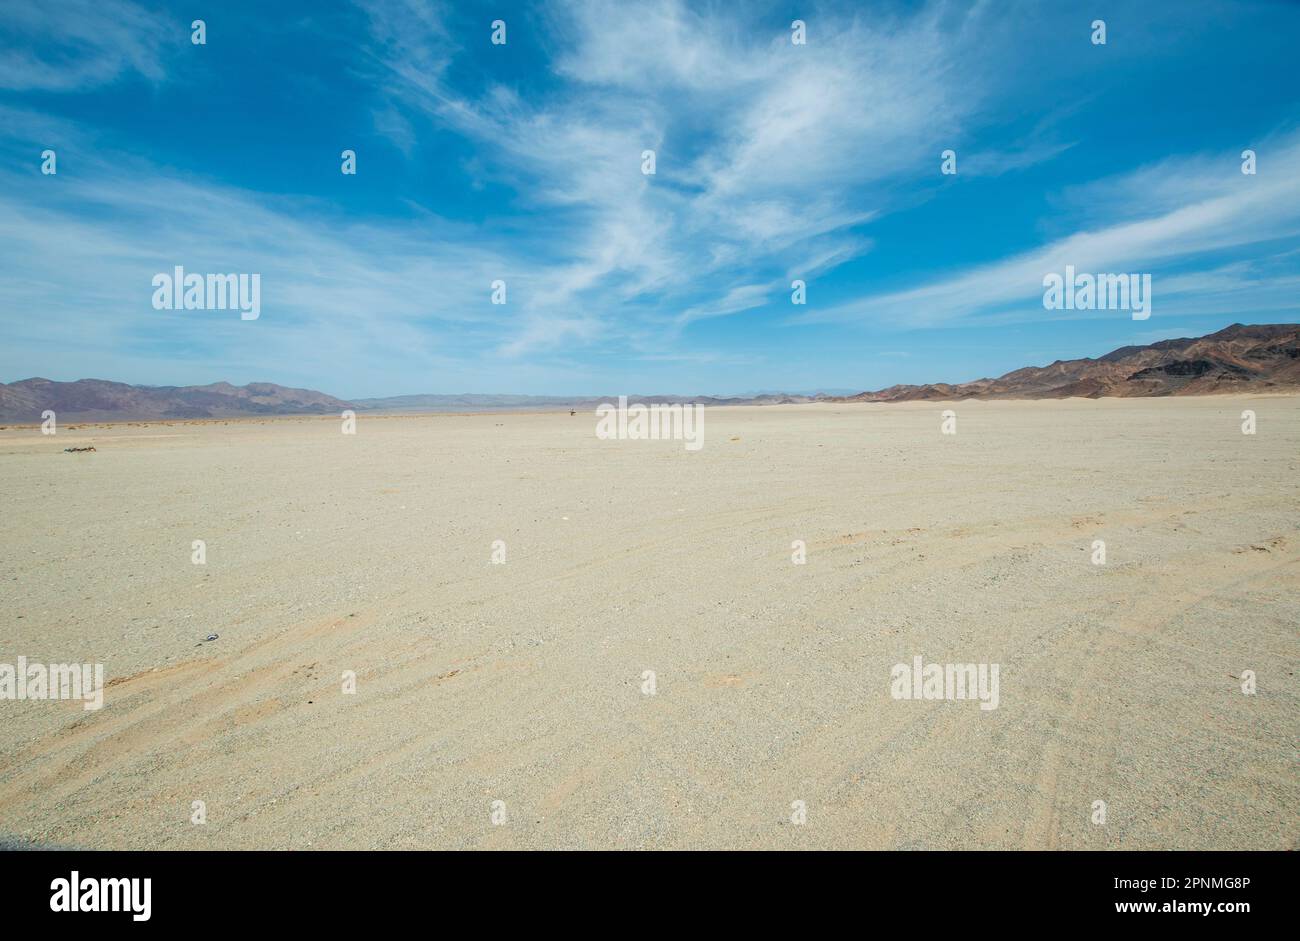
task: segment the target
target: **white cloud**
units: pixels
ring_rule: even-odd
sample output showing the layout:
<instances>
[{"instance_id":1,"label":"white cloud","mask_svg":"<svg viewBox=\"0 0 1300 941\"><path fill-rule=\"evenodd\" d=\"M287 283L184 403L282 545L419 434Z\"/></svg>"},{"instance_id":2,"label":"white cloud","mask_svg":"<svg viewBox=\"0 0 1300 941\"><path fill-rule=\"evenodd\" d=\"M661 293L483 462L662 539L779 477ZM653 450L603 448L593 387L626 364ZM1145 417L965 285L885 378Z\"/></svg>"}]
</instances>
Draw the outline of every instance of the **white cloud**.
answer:
<instances>
[{"instance_id":1,"label":"white cloud","mask_svg":"<svg viewBox=\"0 0 1300 941\"><path fill-rule=\"evenodd\" d=\"M195 381L197 371L210 378L333 375L345 386L351 381L379 383L386 375L423 373L435 367L467 372L469 360L500 334L503 309L490 306L490 282L508 268L524 283L542 279L543 265L503 260L504 247L484 244L471 230L433 219L379 225L342 217L308 200L279 199L180 176L152 164L117 154L94 158L88 148L75 174L35 178L11 169L0 171L0 254L13 274L0 281L0 307L10 312L0 367L10 377L20 377L35 352L89 375L122 374L147 361L170 360L164 369L184 383ZM153 310L151 277L179 264L191 271L260 273L263 315L247 324L222 312Z\"/></svg>"},{"instance_id":2,"label":"white cloud","mask_svg":"<svg viewBox=\"0 0 1300 941\"><path fill-rule=\"evenodd\" d=\"M812 29L808 46L792 46L787 23L772 18L770 32L747 29L734 11L698 12L675 0L644 3L569 3L552 12L550 26L567 41L555 60L563 90L533 103L498 85L474 100L455 93L441 78L450 55L445 26L425 7L394 42L389 26L377 29L371 59L387 71L383 89L390 99L489 148L525 202L557 213L550 222L569 255L520 300L526 315L501 349L515 355L599 336L603 342L638 335L636 301L655 295L654 322L675 309L678 329L699 318L741 313L762 303L751 286L828 270L870 248L860 230L889 200L886 181L931 167L933 122L958 123L979 98L979 82L960 74L963 58L986 55L967 19L931 11L896 21L876 15L869 24L852 20ZM366 4L381 27L394 17L391 3ZM640 175L642 150L657 151L657 175ZM791 271L791 258L806 259L807 270Z\"/></svg>"},{"instance_id":3,"label":"white cloud","mask_svg":"<svg viewBox=\"0 0 1300 941\"><path fill-rule=\"evenodd\" d=\"M65 0L56 4L37 0L8 0L0 6L0 30L10 42L0 49L0 88L21 91L75 91L107 84L132 72L156 83L165 77L162 54L168 34L188 42L188 19L160 17L127 0Z\"/></svg>"},{"instance_id":4,"label":"white cloud","mask_svg":"<svg viewBox=\"0 0 1300 941\"><path fill-rule=\"evenodd\" d=\"M1150 273L1163 266L1172 272L1168 283L1161 277L1154 280L1155 309L1159 311L1162 297L1226 287L1231 267L1198 274L1173 272L1173 266L1196 263L1200 256L1300 235L1300 134L1269 142L1270 173L1253 176L1242 175L1233 154L1174 161L1072 189L1068 201L1083 208L1089 216L1122 217L1125 221L1073 233L1030 251L913 288L871 295L829 308L804 312L791 320L800 323L892 323L907 327L934 326L985 314L1001 314L1001 321L1044 319L1050 314L1041 307L1043 277L1071 265L1079 272ZM1105 205L1099 212L1089 205L1090 197ZM1239 268L1233 285L1245 286ZM1178 312L1194 313L1189 306ZM1229 302L1242 304L1239 296Z\"/></svg>"}]
</instances>

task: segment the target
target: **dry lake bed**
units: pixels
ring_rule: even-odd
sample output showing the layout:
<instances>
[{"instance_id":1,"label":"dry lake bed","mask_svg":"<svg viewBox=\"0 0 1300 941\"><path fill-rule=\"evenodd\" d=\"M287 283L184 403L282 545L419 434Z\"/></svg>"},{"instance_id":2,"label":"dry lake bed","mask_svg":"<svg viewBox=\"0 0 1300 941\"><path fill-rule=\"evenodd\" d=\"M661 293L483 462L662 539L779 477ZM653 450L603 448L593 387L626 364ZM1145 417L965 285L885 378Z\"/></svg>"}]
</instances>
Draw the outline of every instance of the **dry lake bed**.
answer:
<instances>
[{"instance_id":1,"label":"dry lake bed","mask_svg":"<svg viewBox=\"0 0 1300 941\"><path fill-rule=\"evenodd\" d=\"M337 417L63 426L54 437L14 426L0 432L0 477L7 499L0 553L0 663L103 663L103 708L56 700L0 700L0 839L99 848L1297 848L1300 616L1300 397L1279 397L820 405L708 409L700 451L676 441L598 440L592 413L360 416L350 436ZM997 700L898 698L894 667L923 663L997 666ZM941 434L941 410L956 412L956 435ZM1245 409L1256 413L1256 434L1241 433Z\"/></svg>"}]
</instances>

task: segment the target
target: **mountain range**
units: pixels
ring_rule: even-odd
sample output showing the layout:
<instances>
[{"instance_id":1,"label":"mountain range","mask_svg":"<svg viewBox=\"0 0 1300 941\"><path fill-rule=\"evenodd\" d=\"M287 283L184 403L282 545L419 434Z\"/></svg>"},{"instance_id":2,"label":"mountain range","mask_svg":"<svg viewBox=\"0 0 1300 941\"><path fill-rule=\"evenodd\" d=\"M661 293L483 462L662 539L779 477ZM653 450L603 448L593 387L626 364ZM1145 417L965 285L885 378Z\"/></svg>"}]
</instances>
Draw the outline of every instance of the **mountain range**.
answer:
<instances>
[{"instance_id":1,"label":"mountain range","mask_svg":"<svg viewBox=\"0 0 1300 941\"><path fill-rule=\"evenodd\" d=\"M1001 376L956 384L895 385L881 390L844 396L767 393L746 397L631 395L628 402L695 403L706 405L752 405L815 402L884 402L1006 398L1125 397L1216 394L1236 392L1300 391L1300 324L1234 325L1203 337L1166 340L1147 345L1122 347L1100 357L1058 361L1047 366L1021 368ZM53 410L61 421L97 421L218 418L326 414L337 414L345 409L387 413L508 409L594 409L599 403L616 401L617 396L414 395L346 401L320 392L255 382L241 387L222 382L200 386L140 386L95 379L62 382L33 378L0 385L0 421L19 423L40 422L44 411Z\"/></svg>"},{"instance_id":2,"label":"mountain range","mask_svg":"<svg viewBox=\"0 0 1300 941\"><path fill-rule=\"evenodd\" d=\"M268 383L253 383L240 387L223 382L200 386L141 386L96 379L59 382L40 377L0 385L0 420L12 422L40 422L44 410L54 410L59 421L95 421L214 418L333 413L352 407L346 402L316 391L290 388Z\"/></svg>"},{"instance_id":3,"label":"mountain range","mask_svg":"<svg viewBox=\"0 0 1300 941\"><path fill-rule=\"evenodd\" d=\"M1126 397L1212 394L1300 389L1300 324L1252 325L1235 324L1204 337L1163 340L1149 345L1122 347L1095 359L1059 360L1045 367L1024 367L994 379L985 378L958 384L897 385L874 392L864 392L838 401L894 402L898 401L1009 398Z\"/></svg>"}]
</instances>

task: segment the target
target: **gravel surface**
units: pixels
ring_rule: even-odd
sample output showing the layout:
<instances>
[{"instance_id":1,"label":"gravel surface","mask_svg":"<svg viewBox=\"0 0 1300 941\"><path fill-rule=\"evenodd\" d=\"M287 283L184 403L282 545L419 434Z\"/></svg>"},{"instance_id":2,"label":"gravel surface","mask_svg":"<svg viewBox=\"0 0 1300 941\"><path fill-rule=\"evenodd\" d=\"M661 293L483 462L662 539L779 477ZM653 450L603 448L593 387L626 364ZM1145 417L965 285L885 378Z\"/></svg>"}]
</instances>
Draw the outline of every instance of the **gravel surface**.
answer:
<instances>
[{"instance_id":1,"label":"gravel surface","mask_svg":"<svg viewBox=\"0 0 1300 941\"><path fill-rule=\"evenodd\" d=\"M822 405L708 409L702 451L675 441L597 440L592 413L359 417L355 436L336 417L64 427L52 438L30 428L0 430L0 480L9 499L0 551L0 662L103 662L107 685L99 712L61 701L0 701L0 832L9 843L117 848L1296 848L1300 542L1300 397ZM892 666L924 662L998 664L999 705L891 697ZM956 411L957 435L940 434L940 412ZM1242 435L1240 411L1257 412L1258 434ZM1255 671L1258 693L1242 693L1243 670ZM1106 541L1106 564L1092 564L1094 540ZM793 541L806 543L807 564L792 563ZM206 564L193 564L194 540L205 542ZM1106 824L1093 823L1094 801L1106 802ZM495 540L505 542L506 563L492 564Z\"/></svg>"}]
</instances>

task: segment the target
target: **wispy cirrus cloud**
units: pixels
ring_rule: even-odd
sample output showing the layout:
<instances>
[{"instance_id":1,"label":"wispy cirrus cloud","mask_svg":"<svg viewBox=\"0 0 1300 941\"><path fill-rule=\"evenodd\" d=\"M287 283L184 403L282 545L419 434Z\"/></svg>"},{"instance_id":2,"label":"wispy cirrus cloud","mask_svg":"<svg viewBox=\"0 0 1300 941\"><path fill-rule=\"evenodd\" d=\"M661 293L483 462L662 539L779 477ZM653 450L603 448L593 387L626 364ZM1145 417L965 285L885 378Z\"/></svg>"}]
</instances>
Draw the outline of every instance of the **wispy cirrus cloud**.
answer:
<instances>
[{"instance_id":1,"label":"wispy cirrus cloud","mask_svg":"<svg viewBox=\"0 0 1300 941\"><path fill-rule=\"evenodd\" d=\"M77 172L30 180L30 169L0 168L0 256L23 276L0 279L0 309L12 312L41 310L40 318L9 316L6 325L7 350L0 364L10 375L23 374L24 340L56 346L85 375L111 374L170 350L168 369L175 377L292 374L303 377L325 371L363 386L397 370L414 374L435 367L457 370L501 329L499 309L489 305L491 281L504 265L499 250L474 238L465 226L425 217L400 223L350 218L327 204L301 197L274 197L183 175L142 158L117 152L73 127L58 129L47 119L38 126L81 150ZM191 271L261 273L265 316L251 330L218 312L159 312L151 307L151 277L180 263ZM514 264L522 284L541 279L541 266ZM21 114L9 109L8 116L26 125Z\"/></svg>"},{"instance_id":2,"label":"wispy cirrus cloud","mask_svg":"<svg viewBox=\"0 0 1300 941\"><path fill-rule=\"evenodd\" d=\"M436 6L425 6L397 42L389 25L413 7L409 0L364 2L374 26L371 60L380 70L385 95L399 106L490 147L525 200L561 214L551 218L555 238L570 249L533 296L522 296L521 330L502 347L515 356L592 336L633 335L630 302L653 293L656 303L649 316L682 327L698 319L739 314L787 297L790 277L827 270L870 249L861 229L891 201L884 181L916 172L933 145L933 123L958 123L980 98L977 82L953 80L964 58L986 54L967 26L981 11L954 18L946 8L905 19L850 20L795 47L786 22L772 19L765 34L739 29L733 12L700 12L678 2L561 4L551 15L566 42L553 66L564 85L539 102L527 101L507 86L494 85L476 99L460 94L445 81L446 64L456 53ZM644 149L656 151L657 173L647 178L639 170Z\"/></svg>"},{"instance_id":3,"label":"wispy cirrus cloud","mask_svg":"<svg viewBox=\"0 0 1300 941\"><path fill-rule=\"evenodd\" d=\"M129 0L69 0L55 4L34 0L9 0L0 6L0 89L27 91L75 91L100 86L132 74L156 83L165 77L164 55L170 33L173 41L188 40L188 22L162 17Z\"/></svg>"},{"instance_id":4,"label":"wispy cirrus cloud","mask_svg":"<svg viewBox=\"0 0 1300 941\"><path fill-rule=\"evenodd\" d=\"M1071 265L1079 272L1171 272L1156 282L1156 297L1196 294L1203 304L1212 295L1232 295L1230 303L1241 306L1242 288L1255 288L1252 304L1274 306L1259 290L1278 302L1276 309L1295 308L1286 280L1249 278L1250 262L1224 266L1213 258L1214 253L1300 236L1300 132L1265 141L1270 164L1267 174L1244 175L1238 153L1171 159L1123 175L1072 188L1061 201L1076 207L1083 223L1100 219L1120 220L1094 228L1084 228L1029 251L907 289L867 295L838 305L797 315L795 323L892 323L910 327L949 324L978 316L996 316L1001 323L1048 316L1041 306L1043 276Z\"/></svg>"}]
</instances>

